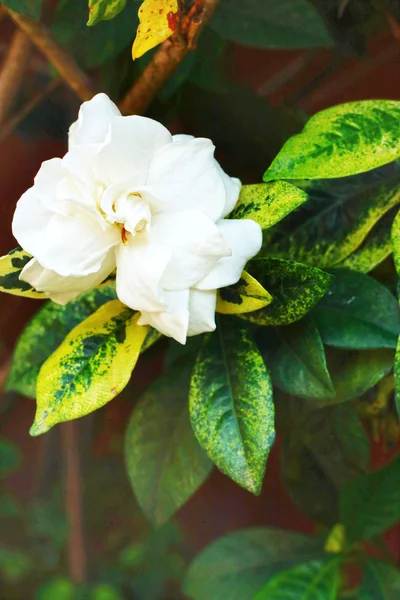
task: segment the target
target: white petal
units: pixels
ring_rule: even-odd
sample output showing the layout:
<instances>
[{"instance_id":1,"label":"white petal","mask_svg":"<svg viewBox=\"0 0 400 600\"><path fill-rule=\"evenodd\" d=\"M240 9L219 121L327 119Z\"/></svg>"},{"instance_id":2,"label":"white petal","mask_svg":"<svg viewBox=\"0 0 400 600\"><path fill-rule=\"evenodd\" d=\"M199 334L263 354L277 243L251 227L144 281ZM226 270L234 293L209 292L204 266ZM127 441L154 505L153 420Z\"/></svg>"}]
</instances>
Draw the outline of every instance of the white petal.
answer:
<instances>
[{"instance_id":1,"label":"white petal","mask_svg":"<svg viewBox=\"0 0 400 600\"><path fill-rule=\"evenodd\" d=\"M199 138L182 141L173 142L158 152L151 164L147 181L147 185L152 186L155 195L161 198L163 202L158 208L159 211L166 211L188 209L195 209L205 212L214 222L222 216L226 205L226 191L220 167L214 157L214 146L210 140Z\"/></svg>"},{"instance_id":2,"label":"white petal","mask_svg":"<svg viewBox=\"0 0 400 600\"><path fill-rule=\"evenodd\" d=\"M262 231L260 226L255 222L251 220L222 220L217 223L226 241L232 252L232 256L228 258L221 258L214 269L197 284L196 288L202 290L212 290L231 285L237 282L240 278L241 273L247 261L258 253L261 248L262 242Z\"/></svg>"},{"instance_id":3,"label":"white petal","mask_svg":"<svg viewBox=\"0 0 400 600\"><path fill-rule=\"evenodd\" d=\"M35 255L38 248L42 246L43 238L43 233L46 229L54 214L54 212L48 209L43 199L43 195L37 192L35 185L23 194L17 203L12 222L12 231L20 246L24 248L29 254Z\"/></svg>"},{"instance_id":4,"label":"white petal","mask_svg":"<svg viewBox=\"0 0 400 600\"><path fill-rule=\"evenodd\" d=\"M191 289L189 299L189 317L188 336L192 336L206 332L214 331L216 327L215 319L216 301L216 290L206 291Z\"/></svg>"},{"instance_id":5,"label":"white petal","mask_svg":"<svg viewBox=\"0 0 400 600\"><path fill-rule=\"evenodd\" d=\"M148 324L167 336L175 339L182 344L186 344L186 338L188 330L189 316L189 312L188 308L189 302L189 289L177 292L165 292L165 300L168 306L167 310L158 312L142 312L137 324L144 325Z\"/></svg>"},{"instance_id":6,"label":"white petal","mask_svg":"<svg viewBox=\"0 0 400 600\"><path fill-rule=\"evenodd\" d=\"M239 198L241 187L241 181L236 178L229 177L221 168L222 176L224 182L226 194L226 203L224 211L221 217L226 217L234 208Z\"/></svg>"},{"instance_id":7,"label":"white petal","mask_svg":"<svg viewBox=\"0 0 400 600\"><path fill-rule=\"evenodd\" d=\"M115 257L114 252L110 252L105 258L98 272L82 277L64 277L53 271L45 269L40 265L36 259L32 259L24 268L21 273L20 279L27 282L37 290L45 293L50 299L59 304L65 304L69 301L75 298L84 292L97 286L108 277L115 268Z\"/></svg>"},{"instance_id":8,"label":"white petal","mask_svg":"<svg viewBox=\"0 0 400 600\"><path fill-rule=\"evenodd\" d=\"M221 257L230 255L230 251L217 225L202 212L186 210L172 213L160 213L153 216L149 235L151 239L170 248L172 257L165 270L162 281L164 289L171 290L182 290L190 287L211 271Z\"/></svg>"},{"instance_id":9,"label":"white petal","mask_svg":"<svg viewBox=\"0 0 400 600\"><path fill-rule=\"evenodd\" d=\"M176 134L172 136L172 140L173 142L177 142L188 141L194 139L194 136L186 134Z\"/></svg>"},{"instance_id":10,"label":"white petal","mask_svg":"<svg viewBox=\"0 0 400 600\"><path fill-rule=\"evenodd\" d=\"M115 104L110 100L106 94L101 93L96 95L89 101L83 103L80 108L77 121L71 125L69 132L69 149L82 145L104 143L111 121L114 116L119 116L120 112Z\"/></svg>"},{"instance_id":11,"label":"white petal","mask_svg":"<svg viewBox=\"0 0 400 600\"><path fill-rule=\"evenodd\" d=\"M148 243L147 235L143 233L136 236L129 236L127 245L120 245L117 257L117 293L120 300L134 310L155 312L165 309L165 303L161 280L166 266L172 254L168 249L158 245Z\"/></svg>"},{"instance_id":12,"label":"white petal","mask_svg":"<svg viewBox=\"0 0 400 600\"><path fill-rule=\"evenodd\" d=\"M137 116L129 116L125 117L114 117L110 126L109 138L104 146L99 152L95 160L95 168L97 179L107 186L122 181L135 181L136 185L145 185L151 160L158 151L171 142L171 135L165 127L156 121L145 117Z\"/></svg>"}]
</instances>

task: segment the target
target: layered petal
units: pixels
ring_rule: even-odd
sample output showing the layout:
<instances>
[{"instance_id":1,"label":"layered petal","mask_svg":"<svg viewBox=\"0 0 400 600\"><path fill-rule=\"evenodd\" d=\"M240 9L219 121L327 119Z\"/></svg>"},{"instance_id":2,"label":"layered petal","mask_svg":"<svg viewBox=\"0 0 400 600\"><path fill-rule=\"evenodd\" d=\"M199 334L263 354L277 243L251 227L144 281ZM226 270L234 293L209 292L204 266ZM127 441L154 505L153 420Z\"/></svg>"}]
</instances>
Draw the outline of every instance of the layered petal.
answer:
<instances>
[{"instance_id":1,"label":"layered petal","mask_svg":"<svg viewBox=\"0 0 400 600\"><path fill-rule=\"evenodd\" d=\"M116 116L120 116L120 112L117 107L105 93L99 93L90 100L82 104L79 111L78 120L71 125L69 132L69 148L71 149L81 145L98 144L104 143L108 132L111 120Z\"/></svg>"},{"instance_id":2,"label":"layered petal","mask_svg":"<svg viewBox=\"0 0 400 600\"><path fill-rule=\"evenodd\" d=\"M192 336L207 332L214 331L216 327L215 319L216 301L216 290L206 291L191 289L189 297L189 322L187 335Z\"/></svg>"},{"instance_id":3,"label":"layered petal","mask_svg":"<svg viewBox=\"0 0 400 600\"><path fill-rule=\"evenodd\" d=\"M222 220L217 223L221 232L232 252L232 256L220 259L214 269L199 282L195 287L200 290L215 290L236 283L240 278L241 273L247 261L258 253L261 248L262 242L262 231L259 225L255 222L251 220Z\"/></svg>"},{"instance_id":4,"label":"layered petal","mask_svg":"<svg viewBox=\"0 0 400 600\"><path fill-rule=\"evenodd\" d=\"M234 208L239 198L241 187L241 182L239 179L228 176L220 167L221 171L221 175L224 182L226 195L226 202L222 217L226 217Z\"/></svg>"},{"instance_id":5,"label":"layered petal","mask_svg":"<svg viewBox=\"0 0 400 600\"><path fill-rule=\"evenodd\" d=\"M189 289L176 292L165 292L164 296L167 306L166 310L158 312L150 312L142 311L137 324L142 325L148 324L153 327L165 335L173 338L182 344L186 344L186 339L189 321Z\"/></svg>"},{"instance_id":6,"label":"layered petal","mask_svg":"<svg viewBox=\"0 0 400 600\"><path fill-rule=\"evenodd\" d=\"M170 249L171 256L163 276L163 287L168 290L176 291L188 288L204 277L216 265L221 256L230 256L230 250L226 243L224 238L216 224L202 212L190 210L171 213L160 213L153 216L149 239L162 244Z\"/></svg>"}]
</instances>

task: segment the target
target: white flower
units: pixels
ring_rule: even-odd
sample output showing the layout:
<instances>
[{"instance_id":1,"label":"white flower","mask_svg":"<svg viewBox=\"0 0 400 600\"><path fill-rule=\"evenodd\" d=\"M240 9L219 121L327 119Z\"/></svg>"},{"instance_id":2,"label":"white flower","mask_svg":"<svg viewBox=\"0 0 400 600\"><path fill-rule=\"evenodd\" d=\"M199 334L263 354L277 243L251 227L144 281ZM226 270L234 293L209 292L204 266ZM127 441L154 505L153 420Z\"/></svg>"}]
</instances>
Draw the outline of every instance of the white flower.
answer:
<instances>
[{"instance_id":1,"label":"white flower","mask_svg":"<svg viewBox=\"0 0 400 600\"><path fill-rule=\"evenodd\" d=\"M70 128L68 153L62 159L56 158L43 163L31 188L19 199L13 221L13 232L20 245L34 257L22 271L21 278L56 302L63 304L100 283L116 269L116 287L119 300L141 314L139 324L148 324L184 344L186 337L215 329L216 289L238 282L245 263L259 251L261 246L261 228L252 220L224 220L237 203L241 182L225 174L214 157L214 147L210 140L181 135L172 136L164 126L148 118L136 116L122 117L117 108L106 95L100 94L81 106L78 119Z\"/></svg>"}]
</instances>

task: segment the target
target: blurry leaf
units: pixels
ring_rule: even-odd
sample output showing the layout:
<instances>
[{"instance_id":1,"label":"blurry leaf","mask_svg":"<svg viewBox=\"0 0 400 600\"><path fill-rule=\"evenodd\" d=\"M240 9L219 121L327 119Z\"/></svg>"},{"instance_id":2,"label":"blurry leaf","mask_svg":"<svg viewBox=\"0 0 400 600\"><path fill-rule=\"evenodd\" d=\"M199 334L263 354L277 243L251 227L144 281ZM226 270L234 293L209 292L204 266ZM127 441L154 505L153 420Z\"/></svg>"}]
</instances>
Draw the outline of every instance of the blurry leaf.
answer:
<instances>
[{"instance_id":1,"label":"blurry leaf","mask_svg":"<svg viewBox=\"0 0 400 600\"><path fill-rule=\"evenodd\" d=\"M42 6L42 0L2 0L2 4L8 8L12 10L25 16L35 20L39 20L41 16Z\"/></svg>"},{"instance_id":2,"label":"blurry leaf","mask_svg":"<svg viewBox=\"0 0 400 600\"><path fill-rule=\"evenodd\" d=\"M111 400L122 391L128 382L139 355L142 344L148 332L148 327L137 325L138 316L125 306L117 299L103 305L93 314L71 331L60 346L44 364L40 371L37 383L37 409L34 423L30 431L31 435L38 435L44 433L57 423L81 417L99 408Z\"/></svg>"},{"instance_id":3,"label":"blurry leaf","mask_svg":"<svg viewBox=\"0 0 400 600\"><path fill-rule=\"evenodd\" d=\"M87 292L65 305L60 305L50 301L40 309L24 329L15 346L11 369L7 384L6 389L16 391L33 399L36 395L36 382L41 366L59 346L70 331L94 312L106 302L116 298L115 286L105 284Z\"/></svg>"},{"instance_id":4,"label":"blurry leaf","mask_svg":"<svg viewBox=\"0 0 400 600\"><path fill-rule=\"evenodd\" d=\"M117 16L125 7L126 3L126 0L89 0L89 16L87 24L89 26L95 25L97 23L102 20L110 20Z\"/></svg>"},{"instance_id":5,"label":"blurry leaf","mask_svg":"<svg viewBox=\"0 0 400 600\"><path fill-rule=\"evenodd\" d=\"M345 550L346 544L346 536L345 529L343 525L339 523L334 526L331 530L325 542L324 549L326 553L330 553L335 554L341 553Z\"/></svg>"},{"instance_id":6,"label":"blurry leaf","mask_svg":"<svg viewBox=\"0 0 400 600\"><path fill-rule=\"evenodd\" d=\"M40 502L36 501L29 509L27 516L27 532L30 538L34 538L47 540L54 548L63 549L68 538L68 524L64 513L58 504L53 501L49 502Z\"/></svg>"},{"instance_id":7,"label":"blurry leaf","mask_svg":"<svg viewBox=\"0 0 400 600\"><path fill-rule=\"evenodd\" d=\"M230 216L233 219L251 219L257 222L264 230L274 225L299 206L308 200L308 196L304 191L285 181L277 181L266 184L256 184L242 186L238 202Z\"/></svg>"},{"instance_id":8,"label":"blurry leaf","mask_svg":"<svg viewBox=\"0 0 400 600\"><path fill-rule=\"evenodd\" d=\"M297 565L274 576L258 592L254 597L254 600L336 600L339 589L340 578L337 559L317 559L306 563Z\"/></svg>"},{"instance_id":9,"label":"blurry leaf","mask_svg":"<svg viewBox=\"0 0 400 600\"><path fill-rule=\"evenodd\" d=\"M373 169L394 160L400 156L400 101L368 100L342 104L329 108L318 113L309 120L301 134L293 137L286 143L264 175L265 182L275 179L314 179L342 177Z\"/></svg>"},{"instance_id":10,"label":"blurry leaf","mask_svg":"<svg viewBox=\"0 0 400 600\"><path fill-rule=\"evenodd\" d=\"M270 305L253 313L242 314L241 317L259 325L286 325L299 320L323 297L332 284L332 276L316 268L307 266L296 262L275 258L260 257L253 260L247 265L249 273L259 281L272 296L273 300Z\"/></svg>"},{"instance_id":11,"label":"blurry leaf","mask_svg":"<svg viewBox=\"0 0 400 600\"><path fill-rule=\"evenodd\" d=\"M21 507L17 501L12 495L8 494L2 494L0 497L0 518L9 519L20 516L22 511ZM1 474L1 464L0 466L0 476ZM1 441L0 443L0 449L1 447ZM0 456L1 454L1 448L0 450Z\"/></svg>"},{"instance_id":12,"label":"blurry leaf","mask_svg":"<svg viewBox=\"0 0 400 600\"><path fill-rule=\"evenodd\" d=\"M191 370L191 364L184 368L180 366L171 369L159 379L145 392L132 414L125 437L125 456L129 477L134 491L140 505L147 516L158 525L168 520L190 497L203 483L212 469L212 463L199 445L193 433L190 423L187 402Z\"/></svg>"},{"instance_id":13,"label":"blurry leaf","mask_svg":"<svg viewBox=\"0 0 400 600\"><path fill-rule=\"evenodd\" d=\"M321 543L315 539L292 532L260 527L233 532L215 541L198 555L189 567L184 584L184 593L194 600L221 600L225 598L231 600L253 600L255 594L260 588L271 576L300 562L304 562L319 557L322 553Z\"/></svg>"},{"instance_id":14,"label":"blurry leaf","mask_svg":"<svg viewBox=\"0 0 400 600\"><path fill-rule=\"evenodd\" d=\"M4 477L14 470L19 466L21 458L19 450L17 445L8 440L4 438L0 438L0 476Z\"/></svg>"},{"instance_id":15,"label":"blurry leaf","mask_svg":"<svg viewBox=\"0 0 400 600\"><path fill-rule=\"evenodd\" d=\"M261 284L245 271L243 271L240 280L235 284L219 289L217 295L217 299L216 312L224 314L240 314L255 311L266 306L271 303L272 299L271 295L265 290Z\"/></svg>"},{"instance_id":16,"label":"blurry leaf","mask_svg":"<svg viewBox=\"0 0 400 600\"><path fill-rule=\"evenodd\" d=\"M6 255L0 258L0 291L14 295L38 299L46 299L46 296L42 292L38 292L27 283L19 279L22 270L33 257L21 248L17 247Z\"/></svg>"},{"instance_id":17,"label":"blurry leaf","mask_svg":"<svg viewBox=\"0 0 400 600\"><path fill-rule=\"evenodd\" d=\"M267 458L275 438L274 427L274 408L272 398L272 385L261 355L248 334L247 329L225 318L220 320L216 333L205 335L193 372L189 395L190 416L193 429L198 440L218 468L241 486L255 494L260 494Z\"/></svg>"},{"instance_id":18,"label":"blurry leaf","mask_svg":"<svg viewBox=\"0 0 400 600\"><path fill-rule=\"evenodd\" d=\"M15 549L8 548L1 546L0 549L0 573L4 580L13 583L15 583L27 576L33 569L33 562L27 554Z\"/></svg>"},{"instance_id":19,"label":"blurry leaf","mask_svg":"<svg viewBox=\"0 0 400 600\"><path fill-rule=\"evenodd\" d=\"M400 518L400 455L382 468L371 473L361 475L356 479L348 483L341 491L340 504L341 521L345 525L347 538L351 543L363 539L369 539L382 533L391 527L397 524Z\"/></svg>"},{"instance_id":20,"label":"blurry leaf","mask_svg":"<svg viewBox=\"0 0 400 600\"><path fill-rule=\"evenodd\" d=\"M395 403L398 417L400 418L400 336L399 336L396 349L394 365L395 392Z\"/></svg>"},{"instance_id":21,"label":"blurry leaf","mask_svg":"<svg viewBox=\"0 0 400 600\"><path fill-rule=\"evenodd\" d=\"M197 42L197 47L195 52L191 53L195 58L195 65L190 74L189 81L193 84L211 91L220 92L226 90L226 81L227 77L223 68L222 61L229 43L214 32L210 27L206 26Z\"/></svg>"},{"instance_id":22,"label":"blurry leaf","mask_svg":"<svg viewBox=\"0 0 400 600\"><path fill-rule=\"evenodd\" d=\"M387 563L381 561L369 559L364 564L363 579L357 596L358 600L397 600L400 596L400 571L393 566Z\"/></svg>"},{"instance_id":23,"label":"blurry leaf","mask_svg":"<svg viewBox=\"0 0 400 600\"><path fill-rule=\"evenodd\" d=\"M132 56L134 60L141 56L170 37L177 27L178 0L144 0L139 10L139 19L140 23L138 27L135 40L132 49Z\"/></svg>"},{"instance_id":24,"label":"blurry leaf","mask_svg":"<svg viewBox=\"0 0 400 600\"><path fill-rule=\"evenodd\" d=\"M288 393L307 398L321 398L334 397L335 393L326 364L324 348L317 328L311 320L306 317L294 324L277 329L272 349L267 358L267 366L271 371L272 382L280 389Z\"/></svg>"},{"instance_id":25,"label":"blurry leaf","mask_svg":"<svg viewBox=\"0 0 400 600\"><path fill-rule=\"evenodd\" d=\"M41 585L35 595L35 600L75 600L75 588L73 583L66 578L60 577L49 581Z\"/></svg>"},{"instance_id":26,"label":"blurry leaf","mask_svg":"<svg viewBox=\"0 0 400 600\"><path fill-rule=\"evenodd\" d=\"M395 348L400 329L400 312L397 300L386 287L366 275L345 269L335 269L330 271L335 277L331 288L313 311L313 315L324 343L338 348L357 349Z\"/></svg>"},{"instance_id":27,"label":"blurry leaf","mask_svg":"<svg viewBox=\"0 0 400 600\"><path fill-rule=\"evenodd\" d=\"M211 25L221 36L241 44L263 48L295 48L329 46L333 43L322 20L313 6L305 0L262 0L247 0L243 2L239 0L222 0L211 21Z\"/></svg>"},{"instance_id":28,"label":"blurry leaf","mask_svg":"<svg viewBox=\"0 0 400 600\"><path fill-rule=\"evenodd\" d=\"M123 598L117 589L107 584L98 584L92 588L89 595L89 600L123 600Z\"/></svg>"}]
</instances>

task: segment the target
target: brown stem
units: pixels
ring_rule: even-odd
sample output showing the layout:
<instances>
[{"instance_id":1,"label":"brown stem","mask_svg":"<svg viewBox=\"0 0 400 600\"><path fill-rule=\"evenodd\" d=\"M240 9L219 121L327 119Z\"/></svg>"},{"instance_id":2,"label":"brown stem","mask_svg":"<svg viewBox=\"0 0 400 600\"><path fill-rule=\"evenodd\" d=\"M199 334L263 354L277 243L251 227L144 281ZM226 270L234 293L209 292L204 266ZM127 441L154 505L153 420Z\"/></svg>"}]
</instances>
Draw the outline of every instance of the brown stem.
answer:
<instances>
[{"instance_id":1,"label":"brown stem","mask_svg":"<svg viewBox=\"0 0 400 600\"><path fill-rule=\"evenodd\" d=\"M183 60L189 51L195 49L197 41L203 29L217 7L219 0L196 0L194 4L198 6L198 12L194 11L184 24L184 30L180 29L162 44L144 71L138 78L120 103L121 114L143 114L146 110L157 93Z\"/></svg>"},{"instance_id":2,"label":"brown stem","mask_svg":"<svg viewBox=\"0 0 400 600\"><path fill-rule=\"evenodd\" d=\"M22 83L31 50L31 44L29 39L22 30L17 30L14 34L0 73L0 123L3 122L12 103Z\"/></svg>"},{"instance_id":3,"label":"brown stem","mask_svg":"<svg viewBox=\"0 0 400 600\"><path fill-rule=\"evenodd\" d=\"M6 9L9 15L14 22L30 39L48 59L58 71L60 75L83 101L91 99L96 92L89 77L81 70L77 64L67 52L52 36L48 30L43 24L23 16L9 9Z\"/></svg>"},{"instance_id":4,"label":"brown stem","mask_svg":"<svg viewBox=\"0 0 400 600\"><path fill-rule=\"evenodd\" d=\"M85 581L86 577L86 559L84 543L81 500L80 455L79 456L78 422L73 420L62 424L61 428L63 453L66 467L66 509L69 527L69 534L68 549L70 578L76 583L81 583Z\"/></svg>"}]
</instances>

